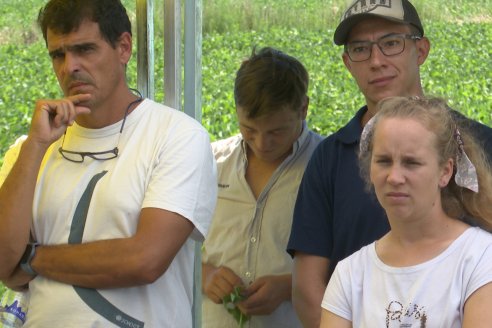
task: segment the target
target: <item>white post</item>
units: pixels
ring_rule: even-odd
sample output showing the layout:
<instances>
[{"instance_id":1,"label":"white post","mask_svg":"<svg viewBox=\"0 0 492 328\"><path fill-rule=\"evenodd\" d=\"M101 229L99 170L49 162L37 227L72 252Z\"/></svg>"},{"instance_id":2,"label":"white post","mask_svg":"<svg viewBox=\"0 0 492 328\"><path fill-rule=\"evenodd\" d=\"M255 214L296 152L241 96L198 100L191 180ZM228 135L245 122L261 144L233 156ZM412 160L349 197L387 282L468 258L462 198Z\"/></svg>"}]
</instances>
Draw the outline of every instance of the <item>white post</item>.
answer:
<instances>
[{"instance_id":1,"label":"white post","mask_svg":"<svg viewBox=\"0 0 492 328\"><path fill-rule=\"evenodd\" d=\"M164 0L164 103L180 111L184 107L184 112L201 122L201 95L202 81L201 77L202 33L202 0L185 0L185 18L184 31L185 35L184 50L184 99L182 99L182 76L181 33L182 29L181 18L181 4L179 0ZM195 249L193 303L193 328L201 328L201 323L201 252L202 243L195 242Z\"/></svg>"},{"instance_id":2,"label":"white post","mask_svg":"<svg viewBox=\"0 0 492 328\"><path fill-rule=\"evenodd\" d=\"M141 95L147 98L154 99L155 86L154 79L154 33L153 6L154 8L153 0L137 0L136 6L137 36L137 89L143 94Z\"/></svg>"},{"instance_id":3,"label":"white post","mask_svg":"<svg viewBox=\"0 0 492 328\"><path fill-rule=\"evenodd\" d=\"M182 29L181 22L181 4L179 0L164 0L164 103L168 106L180 110L184 107L184 112L201 122L201 90L202 86L201 69L202 43L202 0L185 0L185 17L184 72L184 97L182 101L182 76L181 33ZM155 91L154 73L154 25L153 21L154 9L153 0L136 0L137 30L137 86L143 96L153 99ZM201 328L201 243L197 242L195 246L194 281L193 328Z\"/></svg>"},{"instance_id":4,"label":"white post","mask_svg":"<svg viewBox=\"0 0 492 328\"><path fill-rule=\"evenodd\" d=\"M191 116L201 121L202 71L201 73L202 61L202 0L186 0L185 9L185 52L184 56L185 60L184 73L184 111Z\"/></svg>"},{"instance_id":5,"label":"white post","mask_svg":"<svg viewBox=\"0 0 492 328\"><path fill-rule=\"evenodd\" d=\"M181 8L179 0L164 0L164 104L177 110L181 110L181 54Z\"/></svg>"},{"instance_id":6,"label":"white post","mask_svg":"<svg viewBox=\"0 0 492 328\"><path fill-rule=\"evenodd\" d=\"M185 61L184 66L184 112L201 122L201 96L202 82L201 67L202 45L202 0L185 0L185 38L184 57ZM193 317L193 328L200 328L202 316L201 306L202 302L201 281L202 270L201 269L201 254L202 242L195 242L194 288Z\"/></svg>"}]
</instances>

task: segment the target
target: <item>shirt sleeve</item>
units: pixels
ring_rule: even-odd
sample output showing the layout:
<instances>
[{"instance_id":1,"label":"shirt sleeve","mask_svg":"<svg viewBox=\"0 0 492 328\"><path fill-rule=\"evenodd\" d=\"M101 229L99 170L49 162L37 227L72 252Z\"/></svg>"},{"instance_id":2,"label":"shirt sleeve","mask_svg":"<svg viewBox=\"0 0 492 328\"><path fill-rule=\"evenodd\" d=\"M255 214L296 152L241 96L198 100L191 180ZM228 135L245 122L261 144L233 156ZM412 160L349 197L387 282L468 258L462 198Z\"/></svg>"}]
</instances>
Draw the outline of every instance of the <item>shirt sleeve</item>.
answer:
<instances>
[{"instance_id":1,"label":"shirt sleeve","mask_svg":"<svg viewBox=\"0 0 492 328\"><path fill-rule=\"evenodd\" d=\"M17 160L22 144L27 137L28 136L22 135L24 136L19 137L16 141L7 151L4 157L3 164L0 170L0 186L2 185Z\"/></svg>"},{"instance_id":2,"label":"shirt sleeve","mask_svg":"<svg viewBox=\"0 0 492 328\"><path fill-rule=\"evenodd\" d=\"M287 249L290 255L294 256L295 252L299 251L310 254L330 258L331 256L332 242L330 225L333 217L332 204L331 189L329 185L330 179L329 173L330 169L327 165L323 141L315 150L306 168L300 185L294 210L292 227Z\"/></svg>"},{"instance_id":3,"label":"shirt sleeve","mask_svg":"<svg viewBox=\"0 0 492 328\"><path fill-rule=\"evenodd\" d=\"M347 266L343 266L344 262L339 262L331 278L325 291L321 306L325 309L347 320L352 321L351 301L349 298L352 293L350 292L351 284L350 280L346 278L350 276L346 270Z\"/></svg>"},{"instance_id":4,"label":"shirt sleeve","mask_svg":"<svg viewBox=\"0 0 492 328\"><path fill-rule=\"evenodd\" d=\"M492 282L492 243L489 242L487 245L483 245L483 243L476 242L476 253L479 258L474 270L473 271L469 283L468 281L464 302L477 290L487 284ZM481 232L482 235L488 234L488 232L482 231ZM489 238L485 238L486 240L490 240Z\"/></svg>"},{"instance_id":5,"label":"shirt sleeve","mask_svg":"<svg viewBox=\"0 0 492 328\"><path fill-rule=\"evenodd\" d=\"M217 195L217 177L216 164L213 155L208 134L202 127L195 124L189 124L182 122L183 127L167 139L160 151L159 160L152 174L142 207L153 207L162 208L179 214L196 225L191 237L201 242L207 234L215 207Z\"/></svg>"}]
</instances>

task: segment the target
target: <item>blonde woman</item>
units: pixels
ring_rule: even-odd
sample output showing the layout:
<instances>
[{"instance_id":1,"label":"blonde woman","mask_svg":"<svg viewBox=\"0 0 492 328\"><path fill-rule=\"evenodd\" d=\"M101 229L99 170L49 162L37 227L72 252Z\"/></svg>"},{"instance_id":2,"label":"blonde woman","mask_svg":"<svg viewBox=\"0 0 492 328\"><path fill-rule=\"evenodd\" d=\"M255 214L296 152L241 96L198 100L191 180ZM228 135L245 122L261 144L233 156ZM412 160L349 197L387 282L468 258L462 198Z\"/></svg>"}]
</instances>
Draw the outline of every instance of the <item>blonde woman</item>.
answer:
<instances>
[{"instance_id":1,"label":"blonde woman","mask_svg":"<svg viewBox=\"0 0 492 328\"><path fill-rule=\"evenodd\" d=\"M370 188L374 189L377 198L386 212L391 228L386 235L339 263L324 295L321 327L440 327L444 328L473 327L489 327L492 320L492 229L492 183L491 170L480 147L456 121L455 116L442 100L394 97L383 100L379 105L378 114L366 125L362 136L360 154L361 171Z\"/></svg>"}]
</instances>

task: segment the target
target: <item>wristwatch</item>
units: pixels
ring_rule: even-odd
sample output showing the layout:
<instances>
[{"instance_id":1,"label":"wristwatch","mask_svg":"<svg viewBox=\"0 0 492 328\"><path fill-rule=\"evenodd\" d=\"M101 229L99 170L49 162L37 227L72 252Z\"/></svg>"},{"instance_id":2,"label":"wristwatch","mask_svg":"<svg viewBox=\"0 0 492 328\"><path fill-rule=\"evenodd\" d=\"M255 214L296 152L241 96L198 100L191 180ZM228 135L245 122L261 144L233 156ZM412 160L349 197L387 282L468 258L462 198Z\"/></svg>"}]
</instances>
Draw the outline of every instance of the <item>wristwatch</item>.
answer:
<instances>
[{"instance_id":1,"label":"wristwatch","mask_svg":"<svg viewBox=\"0 0 492 328\"><path fill-rule=\"evenodd\" d=\"M31 262L34 257L36 253L36 248L39 244L36 242L29 242L27 246L25 251L20 261L20 266L23 271L31 275L37 275L37 274L34 270L31 265Z\"/></svg>"}]
</instances>

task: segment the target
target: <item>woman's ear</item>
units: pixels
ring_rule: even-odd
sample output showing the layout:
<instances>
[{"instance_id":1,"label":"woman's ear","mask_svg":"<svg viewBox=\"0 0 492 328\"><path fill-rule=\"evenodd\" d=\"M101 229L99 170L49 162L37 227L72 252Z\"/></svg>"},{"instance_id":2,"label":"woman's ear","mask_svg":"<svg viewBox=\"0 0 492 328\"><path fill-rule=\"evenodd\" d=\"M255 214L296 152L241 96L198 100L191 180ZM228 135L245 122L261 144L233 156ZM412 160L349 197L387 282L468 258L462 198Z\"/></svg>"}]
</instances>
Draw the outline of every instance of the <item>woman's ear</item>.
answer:
<instances>
[{"instance_id":1,"label":"woman's ear","mask_svg":"<svg viewBox=\"0 0 492 328\"><path fill-rule=\"evenodd\" d=\"M439 182L439 188L443 188L447 186L453 174L454 170L454 160L450 158L445 162L445 163L442 168L441 174Z\"/></svg>"}]
</instances>

